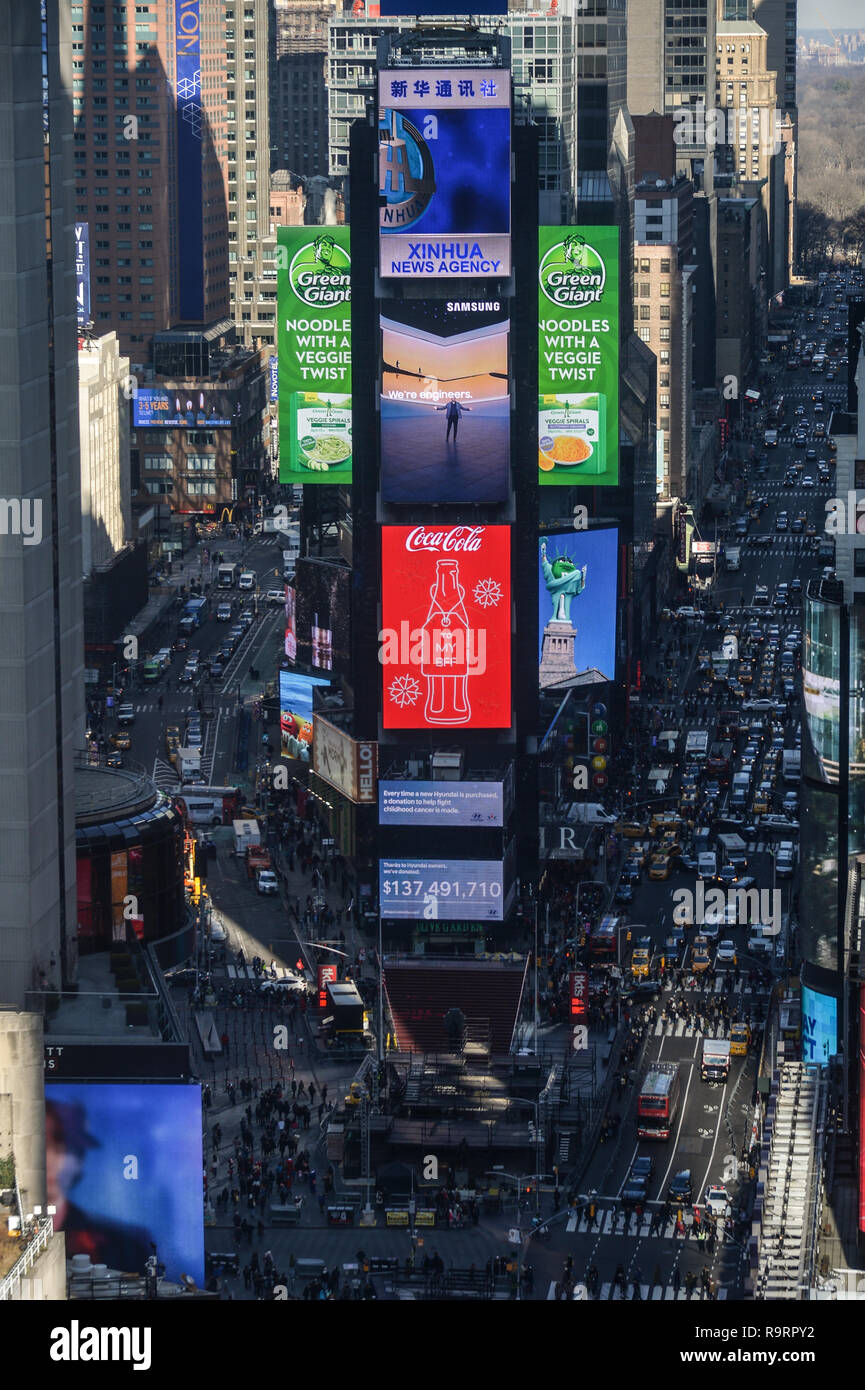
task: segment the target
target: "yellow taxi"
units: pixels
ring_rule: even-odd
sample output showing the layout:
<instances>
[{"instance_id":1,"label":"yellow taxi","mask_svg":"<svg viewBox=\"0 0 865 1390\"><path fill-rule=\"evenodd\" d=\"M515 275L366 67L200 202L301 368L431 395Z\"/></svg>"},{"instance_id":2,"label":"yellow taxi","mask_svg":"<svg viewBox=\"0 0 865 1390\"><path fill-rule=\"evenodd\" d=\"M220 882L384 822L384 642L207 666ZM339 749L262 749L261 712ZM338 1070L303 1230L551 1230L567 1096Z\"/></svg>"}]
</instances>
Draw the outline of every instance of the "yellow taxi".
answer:
<instances>
[{"instance_id":1,"label":"yellow taxi","mask_svg":"<svg viewBox=\"0 0 865 1390\"><path fill-rule=\"evenodd\" d=\"M770 789L764 785L760 787L754 798L752 805L752 811L754 815L759 815L768 814L770 803Z\"/></svg>"},{"instance_id":2,"label":"yellow taxi","mask_svg":"<svg viewBox=\"0 0 865 1390\"><path fill-rule=\"evenodd\" d=\"M664 853L655 853L651 859L649 869L649 878L656 881L668 879L672 869L672 856Z\"/></svg>"},{"instance_id":3,"label":"yellow taxi","mask_svg":"<svg viewBox=\"0 0 865 1390\"><path fill-rule=\"evenodd\" d=\"M739 666L738 677L739 681L744 685L749 685L753 683L753 668L749 662L740 662Z\"/></svg>"},{"instance_id":4,"label":"yellow taxi","mask_svg":"<svg viewBox=\"0 0 865 1390\"><path fill-rule=\"evenodd\" d=\"M648 949L644 948L636 948L633 952L631 960L631 973L633 978L648 978L650 966L650 953Z\"/></svg>"},{"instance_id":5,"label":"yellow taxi","mask_svg":"<svg viewBox=\"0 0 865 1390\"><path fill-rule=\"evenodd\" d=\"M703 973L710 967L710 958L708 940L704 935L696 935L691 946L691 968L694 973Z\"/></svg>"},{"instance_id":6,"label":"yellow taxi","mask_svg":"<svg viewBox=\"0 0 865 1390\"><path fill-rule=\"evenodd\" d=\"M118 730L110 736L110 742L114 748L122 750L127 750L131 748L131 737L127 730Z\"/></svg>"},{"instance_id":7,"label":"yellow taxi","mask_svg":"<svg viewBox=\"0 0 865 1390\"><path fill-rule=\"evenodd\" d=\"M751 1042L751 1031L749 1025L743 1022L736 1022L731 1025L730 1034L730 1049L731 1055L746 1056Z\"/></svg>"},{"instance_id":8,"label":"yellow taxi","mask_svg":"<svg viewBox=\"0 0 865 1390\"><path fill-rule=\"evenodd\" d=\"M650 834L654 837L662 833L679 831L680 823L677 813L673 811L655 812L651 818L649 825Z\"/></svg>"},{"instance_id":9,"label":"yellow taxi","mask_svg":"<svg viewBox=\"0 0 865 1390\"><path fill-rule=\"evenodd\" d=\"M633 820L618 821L616 828L625 838L634 838L638 839L644 837L648 832L648 825L644 822Z\"/></svg>"}]
</instances>

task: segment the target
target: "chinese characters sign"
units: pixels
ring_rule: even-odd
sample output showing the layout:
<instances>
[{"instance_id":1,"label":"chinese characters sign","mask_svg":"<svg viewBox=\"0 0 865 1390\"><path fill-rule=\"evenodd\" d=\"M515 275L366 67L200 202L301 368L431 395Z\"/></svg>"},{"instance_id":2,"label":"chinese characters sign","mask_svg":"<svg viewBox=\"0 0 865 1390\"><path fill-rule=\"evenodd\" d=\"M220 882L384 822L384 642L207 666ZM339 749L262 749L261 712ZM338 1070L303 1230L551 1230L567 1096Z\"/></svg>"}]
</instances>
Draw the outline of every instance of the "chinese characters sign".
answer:
<instances>
[{"instance_id":1,"label":"chinese characters sign","mask_svg":"<svg viewBox=\"0 0 865 1390\"><path fill-rule=\"evenodd\" d=\"M504 68L383 70L379 74L379 147L380 275L394 278L490 278L510 275L510 72Z\"/></svg>"},{"instance_id":2,"label":"chinese characters sign","mask_svg":"<svg viewBox=\"0 0 865 1390\"><path fill-rule=\"evenodd\" d=\"M383 671L383 727L413 729L450 727L509 728L511 723L510 647L511 643L510 530L507 526L448 526L382 527L382 626L379 655Z\"/></svg>"},{"instance_id":3,"label":"chinese characters sign","mask_svg":"<svg viewBox=\"0 0 865 1390\"><path fill-rule=\"evenodd\" d=\"M618 231L617 227L539 227L539 276L538 461L540 486L601 486L618 484L618 392L619 290Z\"/></svg>"},{"instance_id":4,"label":"chinese characters sign","mask_svg":"<svg viewBox=\"0 0 865 1390\"><path fill-rule=\"evenodd\" d=\"M278 359L281 483L351 483L352 474L351 357L351 264L348 227L278 228Z\"/></svg>"}]
</instances>

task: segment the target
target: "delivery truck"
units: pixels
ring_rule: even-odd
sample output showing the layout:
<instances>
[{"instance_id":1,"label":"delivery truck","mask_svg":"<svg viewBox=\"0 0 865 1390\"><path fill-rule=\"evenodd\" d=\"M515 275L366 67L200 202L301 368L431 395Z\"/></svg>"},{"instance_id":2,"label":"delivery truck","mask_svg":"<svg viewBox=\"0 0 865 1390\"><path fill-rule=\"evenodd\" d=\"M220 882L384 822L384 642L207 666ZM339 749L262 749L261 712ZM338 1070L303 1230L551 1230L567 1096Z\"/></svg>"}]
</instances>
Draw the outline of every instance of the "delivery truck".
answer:
<instances>
[{"instance_id":1,"label":"delivery truck","mask_svg":"<svg viewBox=\"0 0 865 1390\"><path fill-rule=\"evenodd\" d=\"M261 845L261 831L258 821L254 819L236 819L232 821L234 836L234 853L239 856L246 856L248 850L252 847L257 847Z\"/></svg>"},{"instance_id":2,"label":"delivery truck","mask_svg":"<svg viewBox=\"0 0 865 1390\"><path fill-rule=\"evenodd\" d=\"M713 1039L705 1038L703 1042L701 1062L701 1079L710 1084L725 1084L729 1074L731 1045L729 1040Z\"/></svg>"}]
</instances>

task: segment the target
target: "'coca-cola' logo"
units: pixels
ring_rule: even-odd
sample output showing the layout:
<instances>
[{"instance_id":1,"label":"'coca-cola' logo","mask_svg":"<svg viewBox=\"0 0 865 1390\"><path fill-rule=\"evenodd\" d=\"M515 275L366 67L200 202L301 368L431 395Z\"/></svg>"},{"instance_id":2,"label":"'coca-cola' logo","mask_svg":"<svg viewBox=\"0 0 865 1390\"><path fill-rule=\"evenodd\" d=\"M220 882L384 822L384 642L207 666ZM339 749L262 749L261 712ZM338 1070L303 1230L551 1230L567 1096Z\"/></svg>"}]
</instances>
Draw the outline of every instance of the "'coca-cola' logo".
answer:
<instances>
[{"instance_id":1,"label":"'coca-cola' logo","mask_svg":"<svg viewBox=\"0 0 865 1390\"><path fill-rule=\"evenodd\" d=\"M426 551L431 552L475 552L480 549L483 535L486 528L482 526L457 526L444 531L426 531L421 525L411 531L406 538L405 547L408 552Z\"/></svg>"}]
</instances>

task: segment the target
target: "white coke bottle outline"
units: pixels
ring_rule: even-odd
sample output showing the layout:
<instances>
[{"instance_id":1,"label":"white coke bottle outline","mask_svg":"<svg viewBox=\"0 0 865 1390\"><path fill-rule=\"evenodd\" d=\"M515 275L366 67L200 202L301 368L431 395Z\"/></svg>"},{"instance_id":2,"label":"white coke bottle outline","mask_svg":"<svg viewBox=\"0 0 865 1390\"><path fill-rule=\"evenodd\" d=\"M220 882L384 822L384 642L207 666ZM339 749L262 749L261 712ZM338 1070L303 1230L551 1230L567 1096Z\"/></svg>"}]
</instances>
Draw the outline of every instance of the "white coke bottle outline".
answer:
<instances>
[{"instance_id":1,"label":"white coke bottle outline","mask_svg":"<svg viewBox=\"0 0 865 1390\"><path fill-rule=\"evenodd\" d=\"M468 699L469 651L469 622L464 603L465 591L460 583L458 559L436 558L435 582L430 586L430 608L422 629L424 636L424 651L421 672L427 679L427 694L424 714L428 724L441 725L465 724L471 720L471 707ZM463 648L460 654L457 640L460 624L463 632ZM462 668L454 674L454 667Z\"/></svg>"}]
</instances>

